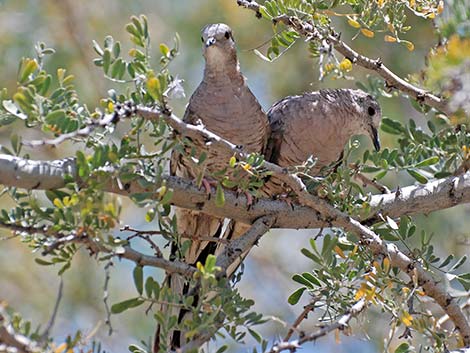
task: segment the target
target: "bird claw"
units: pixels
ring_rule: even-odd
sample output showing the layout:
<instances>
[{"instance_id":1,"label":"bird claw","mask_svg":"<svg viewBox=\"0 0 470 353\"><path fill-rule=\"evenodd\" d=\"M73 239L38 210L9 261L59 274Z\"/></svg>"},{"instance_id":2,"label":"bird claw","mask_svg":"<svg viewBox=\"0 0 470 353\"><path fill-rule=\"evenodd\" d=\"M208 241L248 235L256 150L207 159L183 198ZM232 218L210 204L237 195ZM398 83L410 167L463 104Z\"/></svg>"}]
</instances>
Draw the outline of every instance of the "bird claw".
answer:
<instances>
[{"instance_id":1,"label":"bird claw","mask_svg":"<svg viewBox=\"0 0 470 353\"><path fill-rule=\"evenodd\" d=\"M253 205L255 201L255 198L247 191L246 191L238 189L236 191L236 197L238 198L242 193L244 194L246 198L246 202L247 210L251 210L250 209Z\"/></svg>"},{"instance_id":2,"label":"bird claw","mask_svg":"<svg viewBox=\"0 0 470 353\"><path fill-rule=\"evenodd\" d=\"M210 195L211 193L211 188L217 186L217 182L215 181L204 178L202 178L201 184L204 188L206 192L206 194Z\"/></svg>"},{"instance_id":3,"label":"bird claw","mask_svg":"<svg viewBox=\"0 0 470 353\"><path fill-rule=\"evenodd\" d=\"M276 199L286 202L289 207L293 210L294 210L294 206L292 197L288 194L279 194L281 195L276 195Z\"/></svg>"},{"instance_id":4,"label":"bird claw","mask_svg":"<svg viewBox=\"0 0 470 353\"><path fill-rule=\"evenodd\" d=\"M244 191L247 202L247 210L250 210L254 203L254 198L248 191Z\"/></svg>"}]
</instances>

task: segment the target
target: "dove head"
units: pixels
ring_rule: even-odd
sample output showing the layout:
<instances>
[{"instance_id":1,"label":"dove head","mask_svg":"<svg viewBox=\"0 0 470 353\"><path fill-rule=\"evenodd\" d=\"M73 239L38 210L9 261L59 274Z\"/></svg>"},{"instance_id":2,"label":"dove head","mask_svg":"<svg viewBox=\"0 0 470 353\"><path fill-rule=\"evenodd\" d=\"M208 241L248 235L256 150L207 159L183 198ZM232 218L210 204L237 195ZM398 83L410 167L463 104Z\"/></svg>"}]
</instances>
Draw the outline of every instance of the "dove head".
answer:
<instances>
[{"instance_id":1,"label":"dove head","mask_svg":"<svg viewBox=\"0 0 470 353\"><path fill-rule=\"evenodd\" d=\"M233 68L238 69L238 64L235 44L231 29L228 25L221 23L216 24L211 24L207 25L202 29L201 34L202 34L201 38L203 46L203 54L206 61L207 67L215 69L228 69Z\"/></svg>"},{"instance_id":2,"label":"dove head","mask_svg":"<svg viewBox=\"0 0 470 353\"><path fill-rule=\"evenodd\" d=\"M378 152L380 149L380 142L378 134L378 130L382 116L381 113L381 109L379 103L369 94L361 90L344 90L349 93L351 97L351 105L355 112L352 117L355 121L356 124L354 124L356 129L355 133L362 133L369 136L373 143L374 147Z\"/></svg>"}]
</instances>

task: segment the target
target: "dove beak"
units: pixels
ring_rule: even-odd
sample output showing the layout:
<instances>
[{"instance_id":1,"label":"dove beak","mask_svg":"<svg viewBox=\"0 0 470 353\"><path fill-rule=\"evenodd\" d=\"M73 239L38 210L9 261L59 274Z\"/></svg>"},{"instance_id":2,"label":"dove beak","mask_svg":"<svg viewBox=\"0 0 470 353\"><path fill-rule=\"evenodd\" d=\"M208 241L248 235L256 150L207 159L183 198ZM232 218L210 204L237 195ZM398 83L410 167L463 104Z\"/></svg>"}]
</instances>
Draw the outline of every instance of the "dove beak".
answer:
<instances>
[{"instance_id":1,"label":"dove beak","mask_svg":"<svg viewBox=\"0 0 470 353\"><path fill-rule=\"evenodd\" d=\"M214 37L210 37L206 40L205 45L206 49L207 48L215 44L216 42L216 38Z\"/></svg>"},{"instance_id":2,"label":"dove beak","mask_svg":"<svg viewBox=\"0 0 470 353\"><path fill-rule=\"evenodd\" d=\"M370 132L371 138L373 142L374 147L376 151L380 151L381 145L380 146L380 141L378 133L378 131L375 127L371 125L370 128Z\"/></svg>"}]
</instances>

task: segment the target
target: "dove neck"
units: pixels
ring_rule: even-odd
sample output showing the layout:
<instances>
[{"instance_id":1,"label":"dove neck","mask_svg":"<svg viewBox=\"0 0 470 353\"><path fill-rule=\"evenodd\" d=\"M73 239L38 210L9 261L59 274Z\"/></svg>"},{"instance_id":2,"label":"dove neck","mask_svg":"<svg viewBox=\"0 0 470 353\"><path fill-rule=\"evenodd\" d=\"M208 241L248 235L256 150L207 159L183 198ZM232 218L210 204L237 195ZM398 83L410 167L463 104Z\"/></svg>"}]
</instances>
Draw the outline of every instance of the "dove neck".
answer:
<instances>
[{"instance_id":1,"label":"dove neck","mask_svg":"<svg viewBox=\"0 0 470 353\"><path fill-rule=\"evenodd\" d=\"M204 76L206 81L215 81L228 80L234 82L242 81L244 80L239 68L239 63L236 57L233 57L223 62L216 60L213 61L209 60L206 61L206 65L204 71Z\"/></svg>"}]
</instances>

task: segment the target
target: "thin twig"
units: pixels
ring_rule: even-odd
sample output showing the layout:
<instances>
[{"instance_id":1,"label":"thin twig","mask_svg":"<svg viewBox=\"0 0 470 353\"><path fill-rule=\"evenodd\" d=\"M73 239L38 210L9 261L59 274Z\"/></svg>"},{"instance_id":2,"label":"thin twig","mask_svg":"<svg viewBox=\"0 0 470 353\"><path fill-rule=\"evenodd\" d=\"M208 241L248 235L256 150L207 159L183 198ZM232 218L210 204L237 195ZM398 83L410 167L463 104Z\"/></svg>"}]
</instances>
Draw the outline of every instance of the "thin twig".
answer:
<instances>
[{"instance_id":1,"label":"thin twig","mask_svg":"<svg viewBox=\"0 0 470 353\"><path fill-rule=\"evenodd\" d=\"M105 127L110 125L116 122L116 115L112 114L108 114L101 117L102 118L97 120L93 119L89 119L84 127L75 131L69 133L63 134L53 139L38 140L28 141L21 141L22 145L29 147L36 147L46 145L56 146L68 140L78 137L87 137L93 132L95 128L100 127Z\"/></svg>"},{"instance_id":2,"label":"thin twig","mask_svg":"<svg viewBox=\"0 0 470 353\"><path fill-rule=\"evenodd\" d=\"M163 256L163 254L159 247L156 244L150 237L150 236L146 235L148 236L142 236L141 238L148 242L150 246L155 252L155 256L162 258Z\"/></svg>"},{"instance_id":3,"label":"thin twig","mask_svg":"<svg viewBox=\"0 0 470 353\"><path fill-rule=\"evenodd\" d=\"M294 322L286 335L283 340L285 342L290 340L293 334L297 329L298 327L302 322L304 320L309 316L307 315L315 309L315 304L316 300L314 300L305 306L303 310L299 315Z\"/></svg>"},{"instance_id":4,"label":"thin twig","mask_svg":"<svg viewBox=\"0 0 470 353\"><path fill-rule=\"evenodd\" d=\"M354 177L358 179L362 182L364 186L368 185L372 186L382 193L383 194L387 194L391 193L391 190L386 186L378 182L375 178L371 179L367 177L363 174L359 172L354 175Z\"/></svg>"},{"instance_id":5,"label":"thin twig","mask_svg":"<svg viewBox=\"0 0 470 353\"><path fill-rule=\"evenodd\" d=\"M53 327L55 322L56 316L58 312L59 306L62 299L63 291L63 278L61 275L60 280L59 287L53 311L45 330L38 340L40 342L45 342L48 338Z\"/></svg>"},{"instance_id":6,"label":"thin twig","mask_svg":"<svg viewBox=\"0 0 470 353\"><path fill-rule=\"evenodd\" d=\"M108 298L109 300L109 290L108 292L110 277L111 279L110 270L110 269L114 264L112 260L111 260L105 265L104 269L105 273L105 279L103 289L103 302L105 307L106 317L105 323L108 327L108 335L111 336L113 332L113 329L111 321L111 309L109 305Z\"/></svg>"},{"instance_id":7,"label":"thin twig","mask_svg":"<svg viewBox=\"0 0 470 353\"><path fill-rule=\"evenodd\" d=\"M363 299L361 299L352 306L350 310L333 323L323 327L317 331L308 335L306 335L299 339L290 341L286 340L275 344L267 353L277 353L288 350L292 352L295 351L303 345L304 343L314 341L321 337L325 336L331 332L337 330L343 330L348 327L348 325L351 319L358 316L366 307L366 301Z\"/></svg>"},{"instance_id":8,"label":"thin twig","mask_svg":"<svg viewBox=\"0 0 470 353\"><path fill-rule=\"evenodd\" d=\"M125 227L120 228L120 232L127 231L133 232L140 235L142 234L149 235L161 235L161 232L158 230L141 230L133 228L128 225L123 226Z\"/></svg>"},{"instance_id":9,"label":"thin twig","mask_svg":"<svg viewBox=\"0 0 470 353\"><path fill-rule=\"evenodd\" d=\"M140 236L143 235L162 235L161 231L155 230L141 230L135 229L127 225L120 229L120 231L129 231L134 232L136 233L129 237L128 236L127 240L131 240L132 238L139 237L143 239L145 239L145 237ZM203 236L185 235L184 238L186 239L202 241L213 242L224 244L228 244L228 240L226 239Z\"/></svg>"},{"instance_id":10,"label":"thin twig","mask_svg":"<svg viewBox=\"0 0 470 353\"><path fill-rule=\"evenodd\" d=\"M94 252L100 252L109 254L113 256L126 259L135 262L137 265L155 267L163 269L170 273L178 273L186 277L191 277L197 270L192 266L180 261L175 260L171 261L160 257L154 256L146 255L135 250L129 246L125 245L116 249L110 248L98 241L93 240L85 236L78 236L73 233L66 236L70 236L70 242L83 244L89 247ZM66 235L52 230L46 227L40 227L36 228L32 227L26 227L0 222L0 227L11 229L15 231L28 233L29 234L46 234L52 237L56 237L60 239L64 238Z\"/></svg>"}]
</instances>

